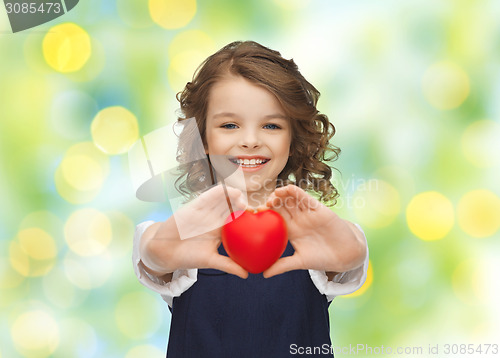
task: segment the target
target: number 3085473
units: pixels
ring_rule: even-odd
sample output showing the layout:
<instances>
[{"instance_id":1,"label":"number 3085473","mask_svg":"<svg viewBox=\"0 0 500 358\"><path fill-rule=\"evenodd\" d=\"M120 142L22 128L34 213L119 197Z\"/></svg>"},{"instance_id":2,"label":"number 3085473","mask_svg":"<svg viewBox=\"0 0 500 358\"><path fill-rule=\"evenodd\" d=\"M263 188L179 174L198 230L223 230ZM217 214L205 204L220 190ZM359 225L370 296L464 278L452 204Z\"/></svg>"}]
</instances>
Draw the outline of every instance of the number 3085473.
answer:
<instances>
[{"instance_id":1,"label":"number 3085473","mask_svg":"<svg viewBox=\"0 0 500 358\"><path fill-rule=\"evenodd\" d=\"M61 3L57 3L45 2L41 3L28 2L24 3L5 3L6 9L8 14L12 13L21 14L25 14L32 13L30 14L39 13L54 13L58 14L62 11L61 7Z\"/></svg>"}]
</instances>

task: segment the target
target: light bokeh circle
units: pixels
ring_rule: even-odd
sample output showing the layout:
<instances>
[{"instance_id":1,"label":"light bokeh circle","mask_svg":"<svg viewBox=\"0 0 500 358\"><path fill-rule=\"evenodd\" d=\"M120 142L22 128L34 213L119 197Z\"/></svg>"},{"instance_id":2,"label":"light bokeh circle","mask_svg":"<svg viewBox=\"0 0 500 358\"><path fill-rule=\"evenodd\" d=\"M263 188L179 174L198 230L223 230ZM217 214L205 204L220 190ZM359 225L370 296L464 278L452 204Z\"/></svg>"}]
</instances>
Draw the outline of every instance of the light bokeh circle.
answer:
<instances>
[{"instance_id":1,"label":"light bokeh circle","mask_svg":"<svg viewBox=\"0 0 500 358\"><path fill-rule=\"evenodd\" d=\"M120 106L113 106L101 110L96 116L92 122L91 127L91 132L94 143L104 153L112 155L125 153L137 141L139 132L137 120L134 114L125 108Z\"/></svg>"},{"instance_id":2,"label":"light bokeh circle","mask_svg":"<svg viewBox=\"0 0 500 358\"><path fill-rule=\"evenodd\" d=\"M81 257L69 251L63 260L64 272L68 280L79 289L88 291L102 286L107 283L112 274L115 263L107 252L100 255L88 257Z\"/></svg>"},{"instance_id":3,"label":"light bokeh circle","mask_svg":"<svg viewBox=\"0 0 500 358\"><path fill-rule=\"evenodd\" d=\"M18 234L18 239L21 247L26 253L29 257L38 260L43 260L52 259L56 257L57 253L57 249L56 244L53 238L48 233L43 230L39 228L28 228L21 230Z\"/></svg>"},{"instance_id":4,"label":"light bokeh circle","mask_svg":"<svg viewBox=\"0 0 500 358\"><path fill-rule=\"evenodd\" d=\"M489 237L495 234L500 229L500 198L494 193L488 190L483 189L479 189L468 192L460 199L457 210L458 222L460 228L470 236L478 238Z\"/></svg>"},{"instance_id":5,"label":"light bokeh circle","mask_svg":"<svg viewBox=\"0 0 500 358\"><path fill-rule=\"evenodd\" d=\"M461 67L454 63L447 61L442 61L431 65L424 74L423 81L423 90L425 97L431 105L438 109L445 110L453 109L458 107L468 98L470 91L470 83L468 75Z\"/></svg>"},{"instance_id":6,"label":"light bokeh circle","mask_svg":"<svg viewBox=\"0 0 500 358\"><path fill-rule=\"evenodd\" d=\"M104 174L102 168L97 161L90 157L85 155L66 156L61 163L61 168L63 177L71 186L80 191L86 191L98 189L102 186L104 179Z\"/></svg>"},{"instance_id":7,"label":"light bokeh circle","mask_svg":"<svg viewBox=\"0 0 500 358\"><path fill-rule=\"evenodd\" d=\"M58 251L57 246L53 237L45 231L39 228L27 228L19 231L15 240L11 241L9 249L9 257L11 266L19 273L26 277L36 277L46 275L54 266Z\"/></svg>"},{"instance_id":8,"label":"light bokeh circle","mask_svg":"<svg viewBox=\"0 0 500 358\"><path fill-rule=\"evenodd\" d=\"M185 0L181 1L175 0L149 0L149 9L150 15L154 22L166 29L177 29L185 26L192 20L196 13L197 9L196 0Z\"/></svg>"},{"instance_id":9,"label":"light bokeh circle","mask_svg":"<svg viewBox=\"0 0 500 358\"><path fill-rule=\"evenodd\" d=\"M167 74L170 86L176 91L180 91L191 80L196 69L204 60L216 50L216 46L214 40L205 32L198 30L188 30L180 33L173 38L168 48L168 55L170 62L167 70Z\"/></svg>"},{"instance_id":10,"label":"light bokeh circle","mask_svg":"<svg viewBox=\"0 0 500 358\"><path fill-rule=\"evenodd\" d=\"M16 318L11 328L11 333L14 344L19 353L26 357L49 357L54 352L58 345L60 340L60 334L57 322L50 314L42 310L34 310L23 313Z\"/></svg>"},{"instance_id":11,"label":"light bokeh circle","mask_svg":"<svg viewBox=\"0 0 500 358\"><path fill-rule=\"evenodd\" d=\"M90 202L99 194L100 188L95 189L86 191L79 190L72 185L68 183L62 172L60 165L56 170L54 177L54 180L56 187L58 193L63 199L72 204L82 204Z\"/></svg>"},{"instance_id":12,"label":"light bokeh circle","mask_svg":"<svg viewBox=\"0 0 500 358\"><path fill-rule=\"evenodd\" d=\"M92 256L102 254L111 242L112 236L111 224L107 216L103 213L95 209L89 208L78 210L72 213L65 224L64 231L65 238L68 245L71 250L78 255L83 256Z\"/></svg>"},{"instance_id":13,"label":"light bokeh circle","mask_svg":"<svg viewBox=\"0 0 500 358\"><path fill-rule=\"evenodd\" d=\"M109 158L91 142L83 142L74 145L69 148L65 154L55 173L54 178L55 183L58 194L67 201L73 204L81 204L90 202L96 197L109 173Z\"/></svg>"},{"instance_id":14,"label":"light bokeh circle","mask_svg":"<svg viewBox=\"0 0 500 358\"><path fill-rule=\"evenodd\" d=\"M19 225L19 229L39 228L43 230L52 236L57 243L57 238L62 232L62 221L57 215L50 211L46 210L41 210L32 212L31 212L24 217Z\"/></svg>"},{"instance_id":15,"label":"light bokeh circle","mask_svg":"<svg viewBox=\"0 0 500 358\"><path fill-rule=\"evenodd\" d=\"M401 209L400 196L397 190L389 183L383 180L377 179L370 179L358 185L352 199L347 204L343 203L341 205L348 205L354 212L359 224L365 227L376 228L386 227L392 223L400 213Z\"/></svg>"},{"instance_id":16,"label":"light bokeh circle","mask_svg":"<svg viewBox=\"0 0 500 358\"><path fill-rule=\"evenodd\" d=\"M421 239L428 241L441 239L446 236L453 227L455 218L453 206L449 199L439 192L433 191L429 191L420 193L414 196L406 208L406 217L408 226L412 233Z\"/></svg>"},{"instance_id":17,"label":"light bokeh circle","mask_svg":"<svg viewBox=\"0 0 500 358\"><path fill-rule=\"evenodd\" d=\"M91 56L92 50L90 37L84 29L73 23L63 23L52 27L45 36L42 45L44 57L47 63L55 70L63 73L79 71L87 62Z\"/></svg>"}]
</instances>

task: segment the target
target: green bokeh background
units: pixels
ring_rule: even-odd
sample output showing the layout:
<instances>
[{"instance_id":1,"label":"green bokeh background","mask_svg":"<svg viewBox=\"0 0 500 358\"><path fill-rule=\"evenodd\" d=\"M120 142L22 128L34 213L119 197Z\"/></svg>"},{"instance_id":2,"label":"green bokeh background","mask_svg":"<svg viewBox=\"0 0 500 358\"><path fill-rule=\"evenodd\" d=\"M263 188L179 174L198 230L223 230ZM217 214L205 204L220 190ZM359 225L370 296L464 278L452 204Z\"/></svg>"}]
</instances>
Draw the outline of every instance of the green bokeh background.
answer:
<instances>
[{"instance_id":1,"label":"green bokeh background","mask_svg":"<svg viewBox=\"0 0 500 358\"><path fill-rule=\"evenodd\" d=\"M0 6L0 357L164 357L171 315L160 297L139 284L134 275L131 258L134 225L145 220L163 220L170 214L164 205L141 202L135 198L126 154L102 154L110 168L93 198L77 203L68 201L55 184L56 173L69 148L82 142L92 142L91 124L100 109L122 105L137 117L140 137L174 122L177 105L175 97L203 59L230 41L253 39L295 60L305 77L323 93L318 106L336 126L335 144L343 150L335 166L342 172L335 179L342 195L336 212L363 227L369 242L372 278L360 295L336 298L330 308L332 341L336 349L362 344L372 348L374 353L360 352L356 355L370 357L383 347L408 348L406 356L417 355L411 347L422 347L424 356L444 356L444 344L498 344L500 335L499 247L500 117L500 4L497 0L351 1L302 0L246 1L197 1L195 15L182 27L167 30L152 20L147 0L96 1L81 1L70 13L31 30L12 35L4 8ZM59 74L43 59L42 42L52 26L72 21L90 34L93 53L83 68L75 72ZM87 208L106 216L111 228L111 241L99 255L80 256L69 247L65 228L71 215ZM406 211L413 199L432 191L450 205L452 223L439 240L424 240L408 226L415 216ZM40 228L55 241L56 257L44 262L19 253L19 232L28 228ZM439 344L439 355L429 354L428 347ZM422 211L419 215L432 227L436 224ZM179 43L183 43L184 61L178 61ZM476 190L486 192L490 200L486 203ZM447 214L436 211L432 215L438 221ZM479 219L470 223L467 218L480 212ZM484 352L469 356L499 356ZM491 229L487 234L477 235L485 227ZM436 202L427 202L430 213ZM20 257L29 257L25 263L16 261ZM29 325L22 320L27 317L33 319ZM455 104L443 109L442 102ZM18 333L29 326L25 336ZM27 272L18 268L31 265Z\"/></svg>"}]
</instances>

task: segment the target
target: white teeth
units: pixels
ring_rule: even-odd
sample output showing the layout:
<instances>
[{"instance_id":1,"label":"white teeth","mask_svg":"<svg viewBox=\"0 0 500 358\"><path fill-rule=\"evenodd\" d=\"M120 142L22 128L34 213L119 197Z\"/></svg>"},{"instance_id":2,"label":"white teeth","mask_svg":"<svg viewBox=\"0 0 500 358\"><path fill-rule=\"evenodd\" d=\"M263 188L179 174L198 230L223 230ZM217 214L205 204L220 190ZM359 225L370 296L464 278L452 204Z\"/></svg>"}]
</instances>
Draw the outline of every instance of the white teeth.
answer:
<instances>
[{"instance_id":1,"label":"white teeth","mask_svg":"<svg viewBox=\"0 0 500 358\"><path fill-rule=\"evenodd\" d=\"M236 159L232 160L233 162L238 164L241 165L259 165L267 161L268 160L262 159L257 159L253 158L251 159Z\"/></svg>"}]
</instances>

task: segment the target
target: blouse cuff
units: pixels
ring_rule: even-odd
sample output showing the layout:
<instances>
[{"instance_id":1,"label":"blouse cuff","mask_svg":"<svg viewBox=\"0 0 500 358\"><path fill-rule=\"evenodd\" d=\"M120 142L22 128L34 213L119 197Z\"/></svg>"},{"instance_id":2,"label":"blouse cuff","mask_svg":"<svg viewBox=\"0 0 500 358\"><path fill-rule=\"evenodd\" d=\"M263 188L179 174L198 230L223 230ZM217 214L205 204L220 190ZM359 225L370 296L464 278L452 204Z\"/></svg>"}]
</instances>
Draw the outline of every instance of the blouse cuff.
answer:
<instances>
[{"instance_id":1,"label":"blouse cuff","mask_svg":"<svg viewBox=\"0 0 500 358\"><path fill-rule=\"evenodd\" d=\"M140 239L149 226L155 222L153 221L146 221L136 226L134 237L133 250L133 257L134 271L141 284L150 289L160 294L162 298L166 301L169 306L172 306L173 298L179 296L193 285L197 280L197 269L176 270L173 274L171 282L166 282L159 277L151 274L146 271L140 257Z\"/></svg>"},{"instance_id":2,"label":"blouse cuff","mask_svg":"<svg viewBox=\"0 0 500 358\"><path fill-rule=\"evenodd\" d=\"M331 281L329 281L325 271L312 270L308 270L310 275L311 279L321 294L325 295L329 301L333 300L336 296L349 294L354 292L360 288L364 283L366 279L369 262L369 258L368 245L366 255L366 256L362 265L359 267L352 270L336 274ZM366 240L364 233L359 225L355 224L362 233Z\"/></svg>"}]
</instances>

